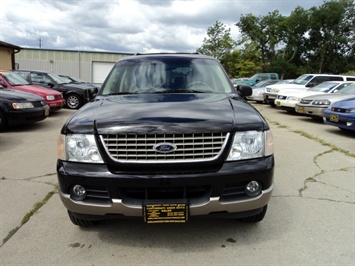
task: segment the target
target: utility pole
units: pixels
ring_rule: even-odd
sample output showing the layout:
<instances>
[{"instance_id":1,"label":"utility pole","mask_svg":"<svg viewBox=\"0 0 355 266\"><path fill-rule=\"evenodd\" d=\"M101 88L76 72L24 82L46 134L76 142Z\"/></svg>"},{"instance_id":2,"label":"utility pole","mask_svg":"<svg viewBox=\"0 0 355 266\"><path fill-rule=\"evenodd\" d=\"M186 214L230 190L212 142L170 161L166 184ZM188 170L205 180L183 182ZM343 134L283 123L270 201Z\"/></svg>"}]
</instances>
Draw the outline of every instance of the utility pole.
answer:
<instances>
[{"instance_id":1,"label":"utility pole","mask_svg":"<svg viewBox=\"0 0 355 266\"><path fill-rule=\"evenodd\" d=\"M40 38L38 39L39 43L39 47L41 50L42 46L42 38Z\"/></svg>"}]
</instances>

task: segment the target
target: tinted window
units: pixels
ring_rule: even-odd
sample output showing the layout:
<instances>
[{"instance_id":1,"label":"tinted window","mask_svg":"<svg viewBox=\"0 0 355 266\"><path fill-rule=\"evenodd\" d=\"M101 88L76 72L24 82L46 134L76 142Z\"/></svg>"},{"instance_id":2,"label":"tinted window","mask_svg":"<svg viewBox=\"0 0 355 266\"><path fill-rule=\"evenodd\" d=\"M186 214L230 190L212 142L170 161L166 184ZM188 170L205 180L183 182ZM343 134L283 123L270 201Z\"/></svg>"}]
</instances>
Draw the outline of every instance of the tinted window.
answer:
<instances>
[{"instance_id":1,"label":"tinted window","mask_svg":"<svg viewBox=\"0 0 355 266\"><path fill-rule=\"evenodd\" d=\"M310 81L310 85L312 83L313 86L320 84L326 81L329 81L330 80L328 76L316 76Z\"/></svg>"},{"instance_id":2,"label":"tinted window","mask_svg":"<svg viewBox=\"0 0 355 266\"><path fill-rule=\"evenodd\" d=\"M349 81L355 81L355 77L346 77L346 80Z\"/></svg>"},{"instance_id":3,"label":"tinted window","mask_svg":"<svg viewBox=\"0 0 355 266\"><path fill-rule=\"evenodd\" d=\"M203 92L210 92L231 93L232 89L229 80L224 71L217 61L209 59L176 58L172 57L159 57L149 58L143 57L119 61L113 69L102 87L102 95L121 93L138 93L175 92L171 90L195 90Z\"/></svg>"},{"instance_id":4,"label":"tinted window","mask_svg":"<svg viewBox=\"0 0 355 266\"><path fill-rule=\"evenodd\" d=\"M337 76L331 76L330 75L329 80L334 81L342 81L345 79L343 77Z\"/></svg>"}]
</instances>

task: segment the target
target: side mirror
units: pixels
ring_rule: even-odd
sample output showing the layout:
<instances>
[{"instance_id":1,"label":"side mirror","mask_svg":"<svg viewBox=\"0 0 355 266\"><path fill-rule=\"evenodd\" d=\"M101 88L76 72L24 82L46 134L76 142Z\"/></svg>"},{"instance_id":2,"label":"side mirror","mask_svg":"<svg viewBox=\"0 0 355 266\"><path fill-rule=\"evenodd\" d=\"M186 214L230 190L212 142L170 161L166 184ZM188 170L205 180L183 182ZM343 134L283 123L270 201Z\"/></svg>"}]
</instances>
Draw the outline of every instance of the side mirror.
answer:
<instances>
[{"instance_id":1,"label":"side mirror","mask_svg":"<svg viewBox=\"0 0 355 266\"><path fill-rule=\"evenodd\" d=\"M238 94L242 97L244 97L251 96L253 92L251 87L246 85L239 85L236 87Z\"/></svg>"}]
</instances>

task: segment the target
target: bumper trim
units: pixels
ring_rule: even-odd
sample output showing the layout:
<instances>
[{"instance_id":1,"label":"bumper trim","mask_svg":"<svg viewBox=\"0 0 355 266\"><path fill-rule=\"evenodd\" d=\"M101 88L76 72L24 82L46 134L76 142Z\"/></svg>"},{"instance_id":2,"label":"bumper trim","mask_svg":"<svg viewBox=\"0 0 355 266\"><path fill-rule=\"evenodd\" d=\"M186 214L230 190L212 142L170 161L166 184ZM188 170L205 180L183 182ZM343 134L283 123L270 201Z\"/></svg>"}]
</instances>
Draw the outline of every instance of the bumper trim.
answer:
<instances>
[{"instance_id":1,"label":"bumper trim","mask_svg":"<svg viewBox=\"0 0 355 266\"><path fill-rule=\"evenodd\" d=\"M267 189L262 191L262 192L258 197L245 200L231 201L226 202L220 201L220 197L211 197L208 202L190 205L190 215L193 216L208 215L212 213L221 212L235 213L247 211L264 207L270 200L274 186L273 184ZM131 217L140 217L143 215L142 206L123 204L121 199L112 199L112 203L108 204L91 204L78 201L71 199L69 194L66 194L59 190L60 197L65 207L70 211L81 214L94 215L103 215L116 214Z\"/></svg>"}]
</instances>

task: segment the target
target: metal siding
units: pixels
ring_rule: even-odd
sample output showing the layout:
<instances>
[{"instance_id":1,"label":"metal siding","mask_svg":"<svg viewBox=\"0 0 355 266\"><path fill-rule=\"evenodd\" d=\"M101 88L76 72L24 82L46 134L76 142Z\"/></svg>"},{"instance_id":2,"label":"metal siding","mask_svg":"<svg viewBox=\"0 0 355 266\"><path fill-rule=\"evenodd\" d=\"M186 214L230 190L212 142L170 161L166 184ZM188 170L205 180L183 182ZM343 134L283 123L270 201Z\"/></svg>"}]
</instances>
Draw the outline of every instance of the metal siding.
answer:
<instances>
[{"instance_id":1,"label":"metal siding","mask_svg":"<svg viewBox=\"0 0 355 266\"><path fill-rule=\"evenodd\" d=\"M28 69L41 70L61 74L74 76L89 82L97 83L101 83L108 73L107 68L98 69L96 74L93 73L94 69L94 64L98 62L103 63L109 63L109 69L111 69L114 63L116 63L120 59L132 54L125 54L105 52L71 51L37 49L23 48L20 52L15 55L15 62L19 64L19 69Z\"/></svg>"}]
</instances>

